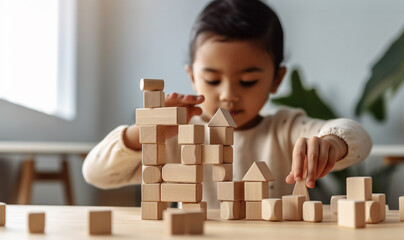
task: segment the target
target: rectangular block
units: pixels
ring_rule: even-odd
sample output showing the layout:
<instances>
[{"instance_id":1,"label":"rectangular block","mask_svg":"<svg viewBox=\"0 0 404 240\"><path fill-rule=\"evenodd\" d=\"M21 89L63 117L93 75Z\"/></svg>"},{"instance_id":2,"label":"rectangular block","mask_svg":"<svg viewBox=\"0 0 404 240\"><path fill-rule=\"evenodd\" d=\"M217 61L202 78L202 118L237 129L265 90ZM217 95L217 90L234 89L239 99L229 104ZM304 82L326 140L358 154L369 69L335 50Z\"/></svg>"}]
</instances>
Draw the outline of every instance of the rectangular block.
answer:
<instances>
[{"instance_id":1,"label":"rectangular block","mask_svg":"<svg viewBox=\"0 0 404 240\"><path fill-rule=\"evenodd\" d=\"M204 218L206 221L207 217L207 202L205 201L200 201L202 202L195 203L183 202L182 205L182 209L185 211L193 211L197 210L198 211L202 211L204 214Z\"/></svg>"},{"instance_id":2,"label":"rectangular block","mask_svg":"<svg viewBox=\"0 0 404 240\"><path fill-rule=\"evenodd\" d=\"M246 205L246 219L249 220L262 220L262 203L261 201L255 202L248 202L247 200Z\"/></svg>"},{"instance_id":3,"label":"rectangular block","mask_svg":"<svg viewBox=\"0 0 404 240\"><path fill-rule=\"evenodd\" d=\"M244 182L240 181L236 181L232 182L218 182L217 185L217 192L218 200L221 201L243 201L244 199Z\"/></svg>"},{"instance_id":4,"label":"rectangular block","mask_svg":"<svg viewBox=\"0 0 404 240\"><path fill-rule=\"evenodd\" d=\"M111 235L112 231L112 212L110 211L89 211L89 216L88 220L89 232L90 235Z\"/></svg>"},{"instance_id":5,"label":"rectangular block","mask_svg":"<svg viewBox=\"0 0 404 240\"><path fill-rule=\"evenodd\" d=\"M223 219L230 220L241 219L245 217L245 202L239 201L223 201L221 202L220 203L220 218Z\"/></svg>"},{"instance_id":6,"label":"rectangular block","mask_svg":"<svg viewBox=\"0 0 404 240\"><path fill-rule=\"evenodd\" d=\"M229 145L233 145L233 141L234 129L230 127L211 127L209 128L210 134L210 144L216 144Z\"/></svg>"},{"instance_id":7,"label":"rectangular block","mask_svg":"<svg viewBox=\"0 0 404 240\"><path fill-rule=\"evenodd\" d=\"M187 219L185 214L183 212L167 210L163 212L164 227L164 231L166 235L182 235L186 233L186 227L185 229Z\"/></svg>"},{"instance_id":8,"label":"rectangular block","mask_svg":"<svg viewBox=\"0 0 404 240\"><path fill-rule=\"evenodd\" d=\"M404 221L404 196L400 196L399 199L399 207L400 221Z\"/></svg>"},{"instance_id":9,"label":"rectangular block","mask_svg":"<svg viewBox=\"0 0 404 240\"><path fill-rule=\"evenodd\" d=\"M186 233L192 235L194 235L203 234L204 230L204 215L203 211L199 211L195 210L197 211L187 211L186 214Z\"/></svg>"},{"instance_id":10,"label":"rectangular block","mask_svg":"<svg viewBox=\"0 0 404 240\"><path fill-rule=\"evenodd\" d=\"M186 124L187 118L186 108L182 107L166 107L164 108L142 108L136 109L136 125L173 125Z\"/></svg>"},{"instance_id":11,"label":"rectangular block","mask_svg":"<svg viewBox=\"0 0 404 240\"><path fill-rule=\"evenodd\" d=\"M222 164L223 162L223 145L202 145L202 164Z\"/></svg>"},{"instance_id":12,"label":"rectangular block","mask_svg":"<svg viewBox=\"0 0 404 240\"><path fill-rule=\"evenodd\" d=\"M342 199L346 199L346 195L335 195L331 197L330 204L330 208L331 212L333 212L335 214L339 213L338 212L338 200Z\"/></svg>"},{"instance_id":13,"label":"rectangular block","mask_svg":"<svg viewBox=\"0 0 404 240\"><path fill-rule=\"evenodd\" d=\"M342 199L338 201L338 225L341 226L355 228L361 228L365 227L365 202L363 201L349 200L344 200Z\"/></svg>"},{"instance_id":14,"label":"rectangular block","mask_svg":"<svg viewBox=\"0 0 404 240\"><path fill-rule=\"evenodd\" d=\"M266 199L263 199L262 202L262 219L268 221L282 221L283 216L282 215L282 200L279 198L270 198Z\"/></svg>"},{"instance_id":15,"label":"rectangular block","mask_svg":"<svg viewBox=\"0 0 404 240\"><path fill-rule=\"evenodd\" d=\"M321 222L323 219L323 205L321 201L305 201L303 204L303 220L307 222Z\"/></svg>"},{"instance_id":16,"label":"rectangular block","mask_svg":"<svg viewBox=\"0 0 404 240\"><path fill-rule=\"evenodd\" d=\"M380 211L380 220L378 221L384 221L386 216L386 207L385 209L386 202L386 196L387 195L379 193L381 194L372 194L372 200L379 203Z\"/></svg>"},{"instance_id":17,"label":"rectangular block","mask_svg":"<svg viewBox=\"0 0 404 240\"><path fill-rule=\"evenodd\" d=\"M285 195L287 196L282 196L282 203L283 219L285 220L298 221L302 221L303 219L303 204L305 201L305 196L303 195Z\"/></svg>"},{"instance_id":18,"label":"rectangular block","mask_svg":"<svg viewBox=\"0 0 404 240\"><path fill-rule=\"evenodd\" d=\"M29 213L28 216L28 224L29 232L32 233L44 233L45 227L45 213L43 212L40 212L36 213Z\"/></svg>"},{"instance_id":19,"label":"rectangular block","mask_svg":"<svg viewBox=\"0 0 404 240\"><path fill-rule=\"evenodd\" d=\"M164 80L162 79L141 79L140 82L140 90L143 91L160 91L164 90Z\"/></svg>"},{"instance_id":20,"label":"rectangular block","mask_svg":"<svg viewBox=\"0 0 404 240\"><path fill-rule=\"evenodd\" d=\"M142 202L157 202L161 201L161 193L160 195L161 189L161 185L160 183L156 183L154 184L141 184L141 194Z\"/></svg>"},{"instance_id":21,"label":"rectangular block","mask_svg":"<svg viewBox=\"0 0 404 240\"><path fill-rule=\"evenodd\" d=\"M212 170L212 180L218 182L228 181L232 181L233 179L233 164L219 164L217 165L213 165Z\"/></svg>"},{"instance_id":22,"label":"rectangular block","mask_svg":"<svg viewBox=\"0 0 404 240\"><path fill-rule=\"evenodd\" d=\"M139 142L142 144L165 144L165 127L163 126L154 125L150 125L148 126L140 126L139 129Z\"/></svg>"},{"instance_id":23,"label":"rectangular block","mask_svg":"<svg viewBox=\"0 0 404 240\"><path fill-rule=\"evenodd\" d=\"M346 180L347 195L347 199L350 200L366 201L372 199L372 178L370 177L348 177Z\"/></svg>"},{"instance_id":24,"label":"rectangular block","mask_svg":"<svg viewBox=\"0 0 404 240\"><path fill-rule=\"evenodd\" d=\"M144 108L160 108L165 107L165 93L162 91L144 91L143 94L143 104Z\"/></svg>"},{"instance_id":25,"label":"rectangular block","mask_svg":"<svg viewBox=\"0 0 404 240\"><path fill-rule=\"evenodd\" d=\"M198 164L202 164L202 146L200 145L182 145L181 148L181 163L186 165L190 164L193 165Z\"/></svg>"},{"instance_id":26,"label":"rectangular block","mask_svg":"<svg viewBox=\"0 0 404 240\"><path fill-rule=\"evenodd\" d=\"M178 144L204 144L204 133L205 133L204 129L204 125L200 125L189 124L185 125L180 125L178 129Z\"/></svg>"},{"instance_id":27,"label":"rectangular block","mask_svg":"<svg viewBox=\"0 0 404 240\"><path fill-rule=\"evenodd\" d=\"M231 146L223 146L223 163L233 163L233 147Z\"/></svg>"},{"instance_id":28,"label":"rectangular block","mask_svg":"<svg viewBox=\"0 0 404 240\"><path fill-rule=\"evenodd\" d=\"M141 219L144 220L161 220L162 218L163 211L164 211L167 209L168 205L166 202L142 202L141 205L141 215L142 213Z\"/></svg>"},{"instance_id":29,"label":"rectangular block","mask_svg":"<svg viewBox=\"0 0 404 240\"><path fill-rule=\"evenodd\" d=\"M261 201L264 199L269 197L269 183L267 182L245 182L244 189L244 193L245 193L244 197L245 201Z\"/></svg>"},{"instance_id":30,"label":"rectangular block","mask_svg":"<svg viewBox=\"0 0 404 240\"><path fill-rule=\"evenodd\" d=\"M162 182L162 175L161 171L162 167L160 166L142 166L142 183L149 184L158 183Z\"/></svg>"},{"instance_id":31,"label":"rectangular block","mask_svg":"<svg viewBox=\"0 0 404 240\"><path fill-rule=\"evenodd\" d=\"M6 220L6 204L1 202L0 203L0 227L5 226Z\"/></svg>"},{"instance_id":32,"label":"rectangular block","mask_svg":"<svg viewBox=\"0 0 404 240\"><path fill-rule=\"evenodd\" d=\"M142 147L142 164L145 165L164 165L166 162L166 145L164 144L143 144Z\"/></svg>"},{"instance_id":33,"label":"rectangular block","mask_svg":"<svg viewBox=\"0 0 404 240\"><path fill-rule=\"evenodd\" d=\"M161 201L166 202L200 202L202 199L202 184L198 183L187 184L175 183L165 183L161 184Z\"/></svg>"},{"instance_id":34,"label":"rectangular block","mask_svg":"<svg viewBox=\"0 0 404 240\"><path fill-rule=\"evenodd\" d=\"M167 164L163 166L162 171L162 178L165 182L184 183L201 183L203 180L203 165L193 165L173 164Z\"/></svg>"}]
</instances>

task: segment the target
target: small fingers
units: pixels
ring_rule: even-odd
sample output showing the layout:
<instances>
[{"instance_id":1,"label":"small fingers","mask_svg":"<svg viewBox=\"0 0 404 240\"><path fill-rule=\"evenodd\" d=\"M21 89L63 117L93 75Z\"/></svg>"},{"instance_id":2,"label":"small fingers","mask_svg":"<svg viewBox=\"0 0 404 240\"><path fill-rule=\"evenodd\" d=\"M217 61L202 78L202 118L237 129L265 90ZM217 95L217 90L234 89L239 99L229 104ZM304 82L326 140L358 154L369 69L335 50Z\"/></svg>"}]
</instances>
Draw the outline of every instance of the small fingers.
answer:
<instances>
[{"instance_id":1,"label":"small fingers","mask_svg":"<svg viewBox=\"0 0 404 240\"><path fill-rule=\"evenodd\" d=\"M325 168L328 162L329 156L330 146L329 142L325 140L326 141L323 141L320 147L319 159L318 161L316 173L316 179L318 179L321 175Z\"/></svg>"},{"instance_id":2,"label":"small fingers","mask_svg":"<svg viewBox=\"0 0 404 240\"><path fill-rule=\"evenodd\" d=\"M294 173L293 169L292 169L289 174L286 178L285 180L287 182L285 183L292 184L296 182L294 178Z\"/></svg>"},{"instance_id":3,"label":"small fingers","mask_svg":"<svg viewBox=\"0 0 404 240\"><path fill-rule=\"evenodd\" d=\"M337 160L337 155L336 151L332 148L330 148L328 160L326 167L325 167L320 176L320 178L324 177L326 174L332 170Z\"/></svg>"},{"instance_id":4,"label":"small fingers","mask_svg":"<svg viewBox=\"0 0 404 240\"><path fill-rule=\"evenodd\" d=\"M305 138L299 138L294 147L293 152L292 166L292 170L294 174L294 181L298 181L302 180L303 176L305 161L306 152L307 146L307 139Z\"/></svg>"},{"instance_id":5,"label":"small fingers","mask_svg":"<svg viewBox=\"0 0 404 240\"><path fill-rule=\"evenodd\" d=\"M320 144L320 139L317 137L313 137L308 140L307 145L307 149L308 169L308 173L307 177L306 182L307 187L312 188L314 188L315 184L316 177L316 173L318 161Z\"/></svg>"}]
</instances>

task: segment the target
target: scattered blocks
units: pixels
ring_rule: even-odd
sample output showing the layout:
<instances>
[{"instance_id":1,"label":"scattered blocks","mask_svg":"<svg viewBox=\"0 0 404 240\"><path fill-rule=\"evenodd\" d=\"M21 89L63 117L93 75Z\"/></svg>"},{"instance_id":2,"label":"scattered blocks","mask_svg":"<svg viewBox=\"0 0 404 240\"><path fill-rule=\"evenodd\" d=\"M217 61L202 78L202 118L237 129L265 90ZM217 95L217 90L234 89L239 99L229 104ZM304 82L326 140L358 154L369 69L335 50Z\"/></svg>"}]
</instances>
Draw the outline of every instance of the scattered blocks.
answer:
<instances>
[{"instance_id":1,"label":"scattered blocks","mask_svg":"<svg viewBox=\"0 0 404 240\"><path fill-rule=\"evenodd\" d=\"M350 200L367 201L372 199L372 178L370 177L349 177L346 179L347 193L347 199Z\"/></svg>"},{"instance_id":2,"label":"scattered blocks","mask_svg":"<svg viewBox=\"0 0 404 240\"><path fill-rule=\"evenodd\" d=\"M157 202L161 201L161 184L159 183L155 183L157 184L142 184L141 187L141 192L142 202Z\"/></svg>"},{"instance_id":3,"label":"scattered blocks","mask_svg":"<svg viewBox=\"0 0 404 240\"><path fill-rule=\"evenodd\" d=\"M158 108L165 107L165 93L162 91L145 91L143 92L143 96L144 102L143 100L144 108Z\"/></svg>"},{"instance_id":4,"label":"scattered blocks","mask_svg":"<svg viewBox=\"0 0 404 240\"><path fill-rule=\"evenodd\" d=\"M204 214L204 218L206 221L207 217L207 202L203 201L197 203L193 203L183 202L182 205L182 209L186 211L196 211L194 210L202 211Z\"/></svg>"},{"instance_id":5,"label":"scattered blocks","mask_svg":"<svg viewBox=\"0 0 404 240\"><path fill-rule=\"evenodd\" d=\"M173 164L167 164L163 166L162 171L162 179L166 182L187 183L201 183L203 180L203 165L193 165Z\"/></svg>"},{"instance_id":6,"label":"scattered blocks","mask_svg":"<svg viewBox=\"0 0 404 240\"><path fill-rule=\"evenodd\" d=\"M36 213L29 213L28 216L28 224L29 232L32 233L44 233L45 227L45 213L43 212L40 212Z\"/></svg>"},{"instance_id":7,"label":"scattered blocks","mask_svg":"<svg viewBox=\"0 0 404 240\"><path fill-rule=\"evenodd\" d=\"M161 220L163 211L167 209L168 204L165 202L142 202L141 205L141 216L142 220Z\"/></svg>"},{"instance_id":8,"label":"scattered blocks","mask_svg":"<svg viewBox=\"0 0 404 240\"><path fill-rule=\"evenodd\" d=\"M218 182L217 185L217 196L219 201L243 201L244 199L244 182L238 181L232 181L230 182Z\"/></svg>"},{"instance_id":9,"label":"scattered blocks","mask_svg":"<svg viewBox=\"0 0 404 240\"><path fill-rule=\"evenodd\" d=\"M269 197L269 183L267 182L245 182L244 189L244 193L245 193L244 197L245 201L261 201L264 199Z\"/></svg>"},{"instance_id":10,"label":"scattered blocks","mask_svg":"<svg viewBox=\"0 0 404 240\"><path fill-rule=\"evenodd\" d=\"M303 220L307 222L321 222L323 219L323 205L321 201L305 201L303 204Z\"/></svg>"},{"instance_id":11,"label":"scattered blocks","mask_svg":"<svg viewBox=\"0 0 404 240\"><path fill-rule=\"evenodd\" d=\"M202 145L202 164L222 164L223 162L223 145Z\"/></svg>"},{"instance_id":12,"label":"scattered blocks","mask_svg":"<svg viewBox=\"0 0 404 240\"><path fill-rule=\"evenodd\" d=\"M341 199L346 199L346 195L335 195L331 197L330 204L330 208L333 213L336 214L338 213L338 201Z\"/></svg>"},{"instance_id":13,"label":"scattered blocks","mask_svg":"<svg viewBox=\"0 0 404 240\"><path fill-rule=\"evenodd\" d=\"M176 235L189 234L193 235L198 234L203 234L204 230L204 215L202 211L174 211L170 210L164 212L165 232L167 235Z\"/></svg>"},{"instance_id":14,"label":"scattered blocks","mask_svg":"<svg viewBox=\"0 0 404 240\"><path fill-rule=\"evenodd\" d=\"M158 183L162 182L162 176L161 171L162 167L160 166L143 166L142 173L142 183L150 184L154 183Z\"/></svg>"},{"instance_id":15,"label":"scattered blocks","mask_svg":"<svg viewBox=\"0 0 404 240\"><path fill-rule=\"evenodd\" d=\"M242 201L222 201L220 204L220 215L221 219L231 220L240 219L244 218L245 216L246 207L245 206L246 203Z\"/></svg>"},{"instance_id":16,"label":"scattered blocks","mask_svg":"<svg viewBox=\"0 0 404 240\"><path fill-rule=\"evenodd\" d=\"M372 194L372 200L379 203L380 211L380 221L384 221L386 216L386 206L385 208L386 202L386 195L384 194Z\"/></svg>"},{"instance_id":17,"label":"scattered blocks","mask_svg":"<svg viewBox=\"0 0 404 240\"><path fill-rule=\"evenodd\" d=\"M201 164L202 162L202 146L200 145L185 145L181 146L181 163L186 165Z\"/></svg>"},{"instance_id":18,"label":"scattered blocks","mask_svg":"<svg viewBox=\"0 0 404 240\"><path fill-rule=\"evenodd\" d=\"M400 217L400 221L404 221L404 196L400 196L399 199L399 209Z\"/></svg>"},{"instance_id":19,"label":"scattered blocks","mask_svg":"<svg viewBox=\"0 0 404 240\"><path fill-rule=\"evenodd\" d=\"M262 182L273 181L275 180L271 172L268 167L264 161L259 161L261 162L254 162L251 166L247 173L245 175L242 180L248 182Z\"/></svg>"},{"instance_id":20,"label":"scattered blocks","mask_svg":"<svg viewBox=\"0 0 404 240\"><path fill-rule=\"evenodd\" d=\"M140 126L139 131L139 142L142 144L165 144L165 126L151 125L149 126Z\"/></svg>"},{"instance_id":21,"label":"scattered blocks","mask_svg":"<svg viewBox=\"0 0 404 240\"><path fill-rule=\"evenodd\" d=\"M366 201L365 204L365 222L368 223L379 223L380 219L381 219L380 214L380 205L378 202L372 201Z\"/></svg>"},{"instance_id":22,"label":"scattered blocks","mask_svg":"<svg viewBox=\"0 0 404 240\"><path fill-rule=\"evenodd\" d=\"M204 125L197 125L190 124L186 125L180 125L178 129L178 144L203 144L204 142Z\"/></svg>"},{"instance_id":23,"label":"scattered blocks","mask_svg":"<svg viewBox=\"0 0 404 240\"><path fill-rule=\"evenodd\" d=\"M262 214L262 219L268 221L282 221L282 200L279 198L270 198L268 199L263 199L262 202L262 211L261 216Z\"/></svg>"},{"instance_id":24,"label":"scattered blocks","mask_svg":"<svg viewBox=\"0 0 404 240\"><path fill-rule=\"evenodd\" d=\"M229 127L211 127L209 128L210 134L210 144L211 144L232 145L234 141L233 138L234 133L234 129Z\"/></svg>"},{"instance_id":25,"label":"scattered blocks","mask_svg":"<svg viewBox=\"0 0 404 240\"><path fill-rule=\"evenodd\" d=\"M178 183L162 183L161 186L161 201L164 202L200 202L202 199L202 184L198 183L187 184L183 183L184 184Z\"/></svg>"},{"instance_id":26,"label":"scattered blocks","mask_svg":"<svg viewBox=\"0 0 404 240\"><path fill-rule=\"evenodd\" d=\"M305 196L301 195L285 195L287 196L282 196L282 204L283 218L284 220L299 221L303 220L303 204L305 201Z\"/></svg>"},{"instance_id":27,"label":"scattered blocks","mask_svg":"<svg viewBox=\"0 0 404 240\"><path fill-rule=\"evenodd\" d=\"M221 108L219 108L214 115L211 120L208 124L209 127L230 127L235 128L237 127L231 115L228 111L228 110Z\"/></svg>"},{"instance_id":28,"label":"scattered blocks","mask_svg":"<svg viewBox=\"0 0 404 240\"><path fill-rule=\"evenodd\" d=\"M89 219L88 223L89 229L89 234L92 235L111 235L112 231L112 212L110 211L90 211L89 214Z\"/></svg>"},{"instance_id":29,"label":"scattered blocks","mask_svg":"<svg viewBox=\"0 0 404 240\"><path fill-rule=\"evenodd\" d=\"M141 79L140 82L140 90L143 91L160 91L164 90L164 80L162 79Z\"/></svg>"},{"instance_id":30,"label":"scattered blocks","mask_svg":"<svg viewBox=\"0 0 404 240\"><path fill-rule=\"evenodd\" d=\"M309 201L310 199L306 184L306 180L296 181L292 195L304 195L306 199L306 201Z\"/></svg>"},{"instance_id":31,"label":"scattered blocks","mask_svg":"<svg viewBox=\"0 0 404 240\"><path fill-rule=\"evenodd\" d=\"M166 163L166 157L165 144L143 144L142 147L142 164L145 165L162 165Z\"/></svg>"},{"instance_id":32,"label":"scattered blocks","mask_svg":"<svg viewBox=\"0 0 404 240\"><path fill-rule=\"evenodd\" d=\"M346 200L342 199L338 201L338 225L341 226L353 228L362 228L366 226L365 223L365 202L363 201L351 200Z\"/></svg>"},{"instance_id":33,"label":"scattered blocks","mask_svg":"<svg viewBox=\"0 0 404 240\"><path fill-rule=\"evenodd\" d=\"M186 108L182 107L165 107L163 108L144 108L136 109L136 124L140 126L141 125L173 125L186 124L187 119Z\"/></svg>"},{"instance_id":34,"label":"scattered blocks","mask_svg":"<svg viewBox=\"0 0 404 240\"><path fill-rule=\"evenodd\" d=\"M0 203L0 227L5 226L6 220L6 204L1 202Z\"/></svg>"},{"instance_id":35,"label":"scattered blocks","mask_svg":"<svg viewBox=\"0 0 404 240\"><path fill-rule=\"evenodd\" d=\"M219 164L217 165L213 165L212 170L212 180L215 181L219 182L226 181L231 181L233 178L233 165L231 164Z\"/></svg>"},{"instance_id":36,"label":"scattered blocks","mask_svg":"<svg viewBox=\"0 0 404 240\"><path fill-rule=\"evenodd\" d=\"M252 201L250 202L245 202L246 204L246 219L249 220L262 220L262 202L260 201L252 202Z\"/></svg>"}]
</instances>

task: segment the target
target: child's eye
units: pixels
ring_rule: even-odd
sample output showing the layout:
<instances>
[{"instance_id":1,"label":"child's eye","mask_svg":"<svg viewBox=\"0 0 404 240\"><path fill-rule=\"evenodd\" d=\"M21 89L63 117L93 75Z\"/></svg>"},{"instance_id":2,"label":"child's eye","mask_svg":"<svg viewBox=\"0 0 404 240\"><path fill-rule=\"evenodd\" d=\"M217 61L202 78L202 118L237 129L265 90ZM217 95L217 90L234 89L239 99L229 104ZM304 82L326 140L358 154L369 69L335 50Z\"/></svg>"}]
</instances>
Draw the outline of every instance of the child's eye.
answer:
<instances>
[{"instance_id":1,"label":"child's eye","mask_svg":"<svg viewBox=\"0 0 404 240\"><path fill-rule=\"evenodd\" d=\"M209 80L205 79L205 81L207 84L215 86L220 84L220 81L218 80Z\"/></svg>"},{"instance_id":2,"label":"child's eye","mask_svg":"<svg viewBox=\"0 0 404 240\"><path fill-rule=\"evenodd\" d=\"M248 81L246 81L240 80L240 85L244 87L250 87L254 85L258 82L258 80Z\"/></svg>"}]
</instances>

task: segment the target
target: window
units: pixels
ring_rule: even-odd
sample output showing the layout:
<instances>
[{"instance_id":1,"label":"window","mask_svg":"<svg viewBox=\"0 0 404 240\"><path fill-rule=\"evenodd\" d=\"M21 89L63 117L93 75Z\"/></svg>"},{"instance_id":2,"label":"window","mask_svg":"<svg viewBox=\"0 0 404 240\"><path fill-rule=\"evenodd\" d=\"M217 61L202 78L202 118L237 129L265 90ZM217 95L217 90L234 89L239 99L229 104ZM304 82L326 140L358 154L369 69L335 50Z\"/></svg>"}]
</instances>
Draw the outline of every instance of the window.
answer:
<instances>
[{"instance_id":1,"label":"window","mask_svg":"<svg viewBox=\"0 0 404 240\"><path fill-rule=\"evenodd\" d=\"M0 0L0 98L44 113L70 120L75 117L75 7L75 0Z\"/></svg>"}]
</instances>

